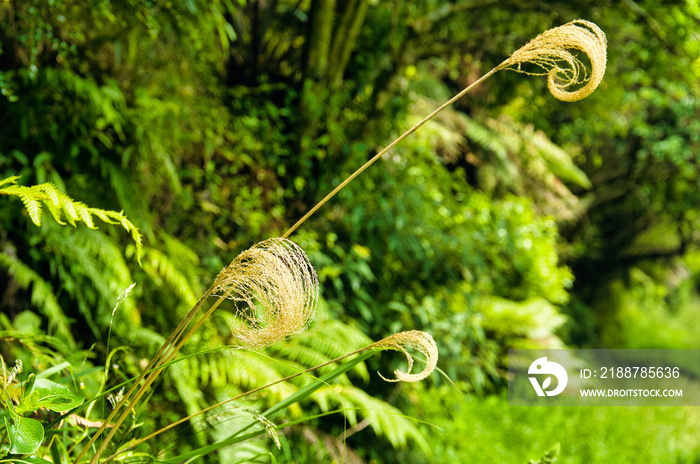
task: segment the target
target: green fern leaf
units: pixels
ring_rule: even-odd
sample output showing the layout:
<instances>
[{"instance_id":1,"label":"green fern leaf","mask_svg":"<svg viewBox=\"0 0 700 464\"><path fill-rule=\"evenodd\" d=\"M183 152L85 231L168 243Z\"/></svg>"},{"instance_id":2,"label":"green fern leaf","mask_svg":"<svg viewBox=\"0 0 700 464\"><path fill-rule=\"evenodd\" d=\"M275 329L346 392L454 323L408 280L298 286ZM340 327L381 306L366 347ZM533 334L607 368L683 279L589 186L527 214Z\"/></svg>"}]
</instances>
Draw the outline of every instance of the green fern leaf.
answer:
<instances>
[{"instance_id":1,"label":"green fern leaf","mask_svg":"<svg viewBox=\"0 0 700 464\"><path fill-rule=\"evenodd\" d=\"M0 181L0 187L1 187L6 184L16 184L18 179L21 177L19 176L11 176L11 177L1 180Z\"/></svg>"},{"instance_id":2,"label":"green fern leaf","mask_svg":"<svg viewBox=\"0 0 700 464\"><path fill-rule=\"evenodd\" d=\"M78 203L78 208L76 208L76 211L82 221L86 224L88 228L92 229L96 229L96 228L92 219L89 208L87 208L83 203Z\"/></svg>"},{"instance_id":3,"label":"green fern leaf","mask_svg":"<svg viewBox=\"0 0 700 464\"><path fill-rule=\"evenodd\" d=\"M61 225L67 224L62 220L63 216L71 225L76 226L76 222L81 222L91 229L96 229L92 215L97 216L106 223L113 224L120 224L129 233L136 244L136 254L139 265L143 246L141 234L122 212L103 210L89 207L82 202L78 202L62 192L53 184L46 183L28 187L17 185L18 176L13 176L0 180L0 195L19 196L33 223L37 226L41 226L42 205L45 205L57 223Z\"/></svg>"},{"instance_id":4,"label":"green fern leaf","mask_svg":"<svg viewBox=\"0 0 700 464\"><path fill-rule=\"evenodd\" d=\"M112 302L116 295L133 281L131 274L123 255L114 241L102 231L89 231L83 228L69 231L50 224L51 229L46 237L47 243L53 247L61 264L58 268L58 276L65 286L72 281L74 289L81 289L72 291L78 301L78 308L94 331L99 331L99 327L107 325L110 321ZM127 321L131 325L138 323L139 315L132 300L128 299L120 306L118 322L123 323Z\"/></svg>"},{"instance_id":5,"label":"green fern leaf","mask_svg":"<svg viewBox=\"0 0 700 464\"><path fill-rule=\"evenodd\" d=\"M42 213L41 203L37 200L29 196L22 196L21 199L25 206L25 207L29 214L30 218L35 225L41 226L41 211Z\"/></svg>"},{"instance_id":6,"label":"green fern leaf","mask_svg":"<svg viewBox=\"0 0 700 464\"><path fill-rule=\"evenodd\" d=\"M70 345L75 347L75 342L70 329L70 324L59 304L50 284L43 279L32 269L24 263L8 254L0 254L0 267L6 268L11 276L19 287L23 289L31 289L31 303L37 308L47 317L49 324L49 330L53 331Z\"/></svg>"},{"instance_id":7,"label":"green fern leaf","mask_svg":"<svg viewBox=\"0 0 700 464\"><path fill-rule=\"evenodd\" d=\"M189 305L194 304L197 300L197 295L193 290L188 279L175 263L171 260L169 256L153 248L148 248L145 252L145 260L144 269L149 276L159 285L165 284L172 289Z\"/></svg>"},{"instance_id":8,"label":"green fern leaf","mask_svg":"<svg viewBox=\"0 0 700 464\"><path fill-rule=\"evenodd\" d=\"M56 208L60 208L60 202L59 195L60 193L54 185L50 183L46 183L37 186L48 196L52 203Z\"/></svg>"},{"instance_id":9,"label":"green fern leaf","mask_svg":"<svg viewBox=\"0 0 700 464\"><path fill-rule=\"evenodd\" d=\"M330 409L331 405L343 407L343 413L351 425L356 425L358 421L358 413L366 419L375 433L380 436L385 435L394 448L401 448L406 446L408 441L412 440L427 452L429 451L428 443L411 419L403 414L397 407L373 397L357 387L346 385L335 385L320 389L312 395L312 399L317 403L322 410L326 411Z\"/></svg>"},{"instance_id":10,"label":"green fern leaf","mask_svg":"<svg viewBox=\"0 0 700 464\"><path fill-rule=\"evenodd\" d=\"M111 219L107 211L95 208L91 208L91 213L100 218L103 222L111 224L116 224L121 222L119 221L115 221Z\"/></svg>"},{"instance_id":11,"label":"green fern leaf","mask_svg":"<svg viewBox=\"0 0 700 464\"><path fill-rule=\"evenodd\" d=\"M54 206L53 202L47 204L47 208L53 217L56 222L61 225L68 225L62 220L62 216L61 211L59 207L57 207L61 205L56 205Z\"/></svg>"},{"instance_id":12,"label":"green fern leaf","mask_svg":"<svg viewBox=\"0 0 700 464\"><path fill-rule=\"evenodd\" d=\"M67 219L71 225L76 226L75 221L80 219L76 212L76 206L72 199L66 195L61 195L61 206L64 212L66 213Z\"/></svg>"}]
</instances>

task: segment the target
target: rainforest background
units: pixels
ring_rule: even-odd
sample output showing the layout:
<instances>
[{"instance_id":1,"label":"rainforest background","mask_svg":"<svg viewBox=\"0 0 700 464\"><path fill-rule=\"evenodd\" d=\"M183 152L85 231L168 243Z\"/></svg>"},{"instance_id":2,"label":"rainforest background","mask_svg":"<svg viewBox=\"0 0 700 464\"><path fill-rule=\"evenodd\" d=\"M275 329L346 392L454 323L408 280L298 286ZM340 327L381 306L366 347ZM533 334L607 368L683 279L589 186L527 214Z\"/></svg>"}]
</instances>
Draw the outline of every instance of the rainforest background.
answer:
<instances>
[{"instance_id":1,"label":"rainforest background","mask_svg":"<svg viewBox=\"0 0 700 464\"><path fill-rule=\"evenodd\" d=\"M35 227L18 198L0 197L0 351L8 370L19 357L26 373L48 372L88 399L104 379L109 386L136 374L224 266L255 242L278 236L343 179L402 132L544 30L581 18L595 22L608 36L608 66L604 80L594 94L577 103L561 103L548 93L544 78L501 71L399 145L333 199L290 237L306 251L321 280L322 302L310 331L275 345L261 354L222 349L186 359L168 370L121 439L126 441L235 394L280 378L289 366L309 367L402 330L420 329L432 333L440 350L439 366L455 385L437 373L419 384L384 383L375 371L392 372L400 356L377 355L330 388L275 419L277 424L341 407L358 408L280 429L280 450L268 436L207 455L205 462L530 462L605 463L639 462L700 463L700 411L696 408L509 408L504 390L507 348L533 347L634 348L700 348L700 216L700 5L693 1L196 0L146 1L3 0L0 4L0 180L16 174L24 186L49 182L89 206L123 212L143 233L144 248L139 263L134 242L118 225L60 226L48 215ZM243 413L231 407L177 428L139 449L154 461L222 439ZM185 349L189 354L230 343L230 313L216 312ZM288 381L238 405L258 411L298 387ZM117 295L134 282L132 295L113 312Z\"/></svg>"}]
</instances>

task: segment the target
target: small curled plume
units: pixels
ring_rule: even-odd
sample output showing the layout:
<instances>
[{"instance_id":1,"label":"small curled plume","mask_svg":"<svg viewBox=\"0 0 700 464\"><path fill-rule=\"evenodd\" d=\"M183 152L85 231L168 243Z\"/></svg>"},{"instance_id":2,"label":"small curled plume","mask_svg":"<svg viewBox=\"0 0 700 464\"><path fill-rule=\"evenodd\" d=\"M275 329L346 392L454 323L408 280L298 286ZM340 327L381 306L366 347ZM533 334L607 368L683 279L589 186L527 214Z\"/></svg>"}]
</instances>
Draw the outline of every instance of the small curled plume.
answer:
<instances>
[{"instance_id":1,"label":"small curled plume","mask_svg":"<svg viewBox=\"0 0 700 464\"><path fill-rule=\"evenodd\" d=\"M396 379L387 379L379 373L380 377L388 382L396 382L400 381L409 382L418 382L428 377L437 366L438 355L438 351L436 343L432 336L426 332L413 330L398 333L372 344L369 348L394 350L402 352L406 357L408 365L406 372L395 370ZM414 374L410 374L414 363L413 357L409 354L408 349L416 350L425 356L426 360L426 366L421 372Z\"/></svg>"},{"instance_id":2,"label":"small curled plume","mask_svg":"<svg viewBox=\"0 0 700 464\"><path fill-rule=\"evenodd\" d=\"M546 31L512 54L509 58L499 65L497 69L509 69L528 74L548 76L548 87L553 96L562 101L571 102L580 100L591 94L601 82L606 69L606 37L603 31L594 23L584 20L575 20L564 25ZM582 51L588 56L591 66L590 74L582 61L569 51L573 49ZM522 69L523 63L531 63L540 67L545 72L530 72ZM574 90L568 89L583 84L581 88Z\"/></svg>"},{"instance_id":3,"label":"small curled plume","mask_svg":"<svg viewBox=\"0 0 700 464\"><path fill-rule=\"evenodd\" d=\"M268 346L286 337L306 330L314 316L317 304L319 283L316 273L303 250L291 241L279 238L272 238L259 243L239 255L219 275L214 283L212 295L217 295L235 301L238 319L232 325L233 334L239 341L241 347L256 348Z\"/></svg>"}]
</instances>

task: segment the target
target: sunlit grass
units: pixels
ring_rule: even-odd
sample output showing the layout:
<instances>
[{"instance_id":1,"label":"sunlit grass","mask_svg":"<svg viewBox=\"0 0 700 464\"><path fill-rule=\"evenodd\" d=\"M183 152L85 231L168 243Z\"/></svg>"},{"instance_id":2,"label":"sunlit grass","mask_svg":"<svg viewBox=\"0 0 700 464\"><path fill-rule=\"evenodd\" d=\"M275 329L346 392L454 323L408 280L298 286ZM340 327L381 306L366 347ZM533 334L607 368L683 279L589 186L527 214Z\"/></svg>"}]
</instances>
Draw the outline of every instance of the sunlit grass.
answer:
<instances>
[{"instance_id":1,"label":"sunlit grass","mask_svg":"<svg viewBox=\"0 0 700 464\"><path fill-rule=\"evenodd\" d=\"M443 388L424 392L433 400L422 403L428 410L422 412L420 416L443 428L443 432L431 430L433 455L429 462L494 463L525 464L531 459L538 459L558 443L561 448L558 461L569 464L618 463L700 463L700 407L509 407L506 396L498 397L478 398L457 393L452 389Z\"/></svg>"}]
</instances>

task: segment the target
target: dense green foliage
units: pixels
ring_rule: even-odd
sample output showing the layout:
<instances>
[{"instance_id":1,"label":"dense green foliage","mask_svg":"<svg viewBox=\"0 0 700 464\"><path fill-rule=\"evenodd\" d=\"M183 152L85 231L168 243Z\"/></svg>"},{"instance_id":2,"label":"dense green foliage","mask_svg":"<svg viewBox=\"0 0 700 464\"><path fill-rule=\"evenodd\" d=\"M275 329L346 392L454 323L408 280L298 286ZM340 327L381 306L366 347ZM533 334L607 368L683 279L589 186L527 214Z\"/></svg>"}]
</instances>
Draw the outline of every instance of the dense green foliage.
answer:
<instances>
[{"instance_id":1,"label":"dense green foliage","mask_svg":"<svg viewBox=\"0 0 700 464\"><path fill-rule=\"evenodd\" d=\"M321 389L274 420L278 424L346 406L345 412L280 429L281 451L268 439L219 450L205 459L224 462L250 458L307 461L339 459L347 433L347 460L424 462L427 441L433 446L432 462L461 461L525 462L541 458L559 442L559 457L568 462L693 462L700 459L696 414L682 411L568 411L510 410L499 397L508 347L700 348L698 223L699 183L700 9L694 1L551 2L308 0L174 0L169 2L97 1L88 8L79 0L11 0L0 3L0 180L19 175L19 184L62 192L113 219L126 216L132 227L87 222L64 227L46 215L39 225L31 200L0 196L0 352L9 372L15 359L23 359L25 374L35 373L72 386L72 393L88 399L136 375L222 268L241 251L266 238L278 236L357 167L419 119L544 30L581 17L595 22L608 34L608 71L598 91L579 103L562 103L547 93L545 79L501 72L428 124L359 177L290 237L307 252L319 275L323 298L312 329L260 353L229 352L231 308L218 309L185 348L183 354L215 350L179 361L163 376L121 440L127 442L216 402L360 348L397 331L415 329L430 331L440 347L440 368L456 382L459 391L435 373L422 387L387 385L369 371L392 372L395 356L375 357L338 378L337 389ZM249 423L251 414L230 408L172 430L162 441L138 449L150 455L180 455L229 435L231 423ZM277 385L238 407L262 411L313 381L306 377ZM71 421L71 439L56 433L50 452L61 454L86 427ZM104 397L83 417L100 421L111 406ZM652 439L651 429L669 438L673 446L656 441L640 451L637 445ZM630 434L615 421L656 424ZM133 293L115 309L116 296L135 281ZM399 414L442 426L442 434ZM18 428L22 420L3 410L0 414ZM130 234L134 225L143 236L143 248Z\"/></svg>"}]
</instances>

